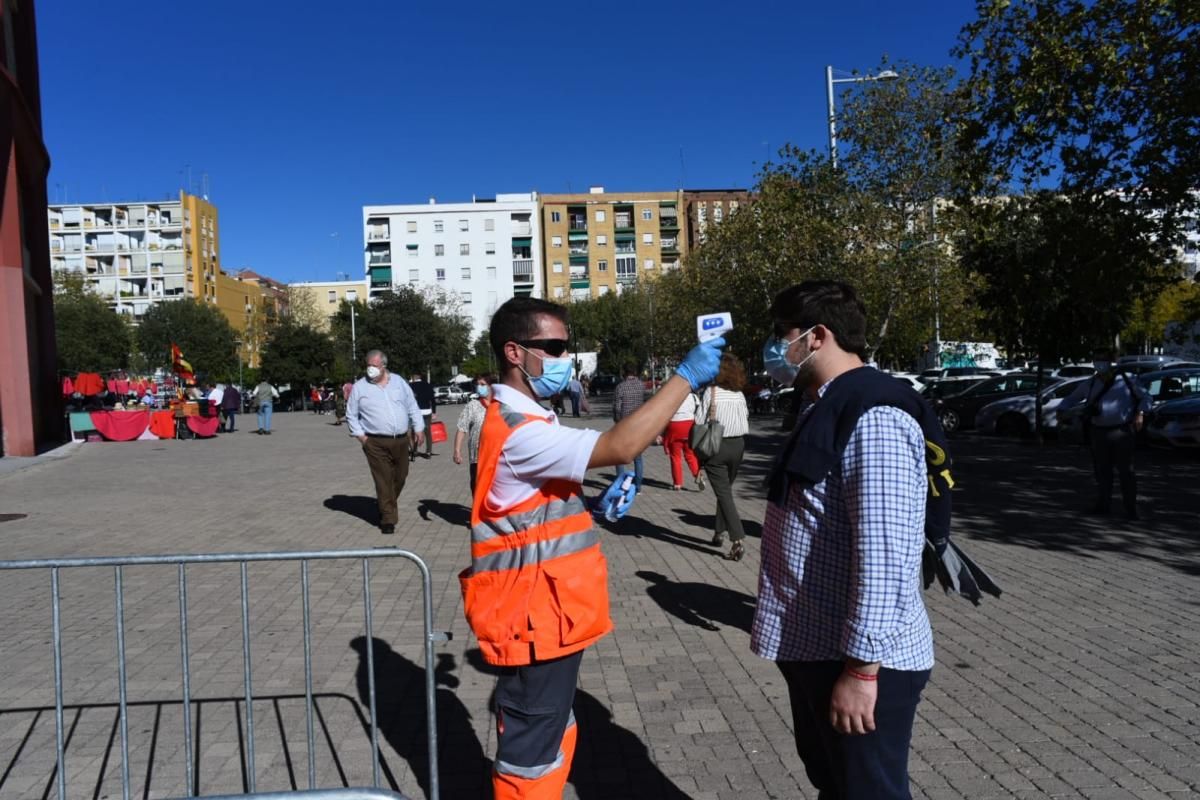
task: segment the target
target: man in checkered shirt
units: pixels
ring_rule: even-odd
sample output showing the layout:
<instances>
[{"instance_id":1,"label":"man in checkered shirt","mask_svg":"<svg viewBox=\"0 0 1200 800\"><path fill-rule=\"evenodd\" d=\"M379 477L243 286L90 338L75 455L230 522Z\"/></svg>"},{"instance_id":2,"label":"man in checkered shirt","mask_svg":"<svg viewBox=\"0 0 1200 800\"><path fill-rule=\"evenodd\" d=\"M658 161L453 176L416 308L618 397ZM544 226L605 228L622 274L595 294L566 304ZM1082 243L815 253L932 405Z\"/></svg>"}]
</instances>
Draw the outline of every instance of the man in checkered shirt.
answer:
<instances>
[{"instance_id":1,"label":"man in checkered shirt","mask_svg":"<svg viewBox=\"0 0 1200 800\"><path fill-rule=\"evenodd\" d=\"M897 407L875 404L860 416L843 451L832 458L832 468L819 483L786 482L778 499L769 503L763 531L759 597L752 633L752 650L761 657L776 661L789 688L797 750L821 799L910 798L907 761L916 709L934 662L931 629L921 596L921 562L927 485L924 436L917 420ZM828 281L811 281L780 292L771 308L776 334L763 351L774 376L818 397L805 415L814 413L833 380L864 366L866 311L850 285Z\"/></svg>"}]
</instances>

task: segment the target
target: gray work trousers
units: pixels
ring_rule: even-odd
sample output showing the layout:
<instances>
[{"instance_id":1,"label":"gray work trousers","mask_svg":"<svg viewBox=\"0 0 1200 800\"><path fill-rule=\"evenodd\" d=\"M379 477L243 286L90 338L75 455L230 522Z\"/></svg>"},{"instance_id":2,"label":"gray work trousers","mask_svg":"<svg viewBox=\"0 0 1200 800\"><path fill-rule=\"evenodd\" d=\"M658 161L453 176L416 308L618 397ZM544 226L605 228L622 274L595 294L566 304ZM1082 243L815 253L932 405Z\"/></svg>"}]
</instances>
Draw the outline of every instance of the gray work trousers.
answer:
<instances>
[{"instance_id":1,"label":"gray work trousers","mask_svg":"<svg viewBox=\"0 0 1200 800\"><path fill-rule=\"evenodd\" d=\"M1096 510L1107 514L1111 507L1114 467L1118 475L1125 509L1128 514L1136 513L1136 480L1133 469L1133 460L1136 441L1136 434L1132 426L1100 427L1092 425L1090 432L1090 440L1097 491Z\"/></svg>"},{"instance_id":2,"label":"gray work trousers","mask_svg":"<svg viewBox=\"0 0 1200 800\"><path fill-rule=\"evenodd\" d=\"M735 504L732 487L744 455L744 439L740 437L725 437L722 441L719 451L704 464L704 469L717 500L717 506L715 524L715 533L721 534L728 531L731 541L740 541L745 535L742 523Z\"/></svg>"}]
</instances>

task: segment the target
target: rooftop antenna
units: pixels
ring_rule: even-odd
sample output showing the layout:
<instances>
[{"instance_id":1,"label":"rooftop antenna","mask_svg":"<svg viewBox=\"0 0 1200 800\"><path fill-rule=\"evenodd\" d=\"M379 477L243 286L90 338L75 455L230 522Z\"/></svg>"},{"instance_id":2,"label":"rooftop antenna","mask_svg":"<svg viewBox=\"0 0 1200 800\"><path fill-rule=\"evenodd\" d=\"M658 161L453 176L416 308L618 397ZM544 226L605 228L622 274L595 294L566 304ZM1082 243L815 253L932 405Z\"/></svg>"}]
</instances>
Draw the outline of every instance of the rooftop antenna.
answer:
<instances>
[{"instance_id":1,"label":"rooftop antenna","mask_svg":"<svg viewBox=\"0 0 1200 800\"><path fill-rule=\"evenodd\" d=\"M680 171L680 183L679 188L682 189L686 184L686 173L684 155L684 150L681 145L679 149Z\"/></svg>"},{"instance_id":2,"label":"rooftop antenna","mask_svg":"<svg viewBox=\"0 0 1200 800\"><path fill-rule=\"evenodd\" d=\"M207 172L202 172L202 196L205 201L209 201L209 176Z\"/></svg>"}]
</instances>

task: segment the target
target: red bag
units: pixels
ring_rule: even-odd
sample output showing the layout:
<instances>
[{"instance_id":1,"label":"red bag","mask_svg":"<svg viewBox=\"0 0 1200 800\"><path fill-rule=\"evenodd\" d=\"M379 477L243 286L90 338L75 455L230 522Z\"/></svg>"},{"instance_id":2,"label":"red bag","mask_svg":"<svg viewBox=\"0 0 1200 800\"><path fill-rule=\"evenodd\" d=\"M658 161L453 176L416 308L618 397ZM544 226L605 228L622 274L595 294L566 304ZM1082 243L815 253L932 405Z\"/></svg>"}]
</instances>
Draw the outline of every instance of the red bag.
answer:
<instances>
[{"instance_id":1,"label":"red bag","mask_svg":"<svg viewBox=\"0 0 1200 800\"><path fill-rule=\"evenodd\" d=\"M430 429L430 435L432 443L441 443L447 441L447 434L445 424L440 421L431 422Z\"/></svg>"}]
</instances>

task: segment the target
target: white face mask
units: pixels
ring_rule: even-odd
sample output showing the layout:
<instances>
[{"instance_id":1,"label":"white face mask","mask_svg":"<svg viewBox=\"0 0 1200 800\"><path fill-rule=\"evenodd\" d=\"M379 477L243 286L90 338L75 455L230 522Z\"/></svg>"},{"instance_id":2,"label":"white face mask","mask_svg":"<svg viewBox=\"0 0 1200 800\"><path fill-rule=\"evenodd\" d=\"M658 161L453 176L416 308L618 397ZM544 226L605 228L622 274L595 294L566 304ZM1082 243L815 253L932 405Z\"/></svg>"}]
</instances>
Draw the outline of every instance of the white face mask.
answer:
<instances>
[{"instance_id":1,"label":"white face mask","mask_svg":"<svg viewBox=\"0 0 1200 800\"><path fill-rule=\"evenodd\" d=\"M373 365L368 365L366 369L366 374L369 381L377 381L382 374L382 370L380 367Z\"/></svg>"}]
</instances>

